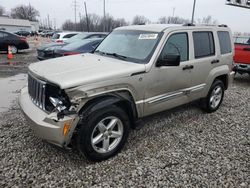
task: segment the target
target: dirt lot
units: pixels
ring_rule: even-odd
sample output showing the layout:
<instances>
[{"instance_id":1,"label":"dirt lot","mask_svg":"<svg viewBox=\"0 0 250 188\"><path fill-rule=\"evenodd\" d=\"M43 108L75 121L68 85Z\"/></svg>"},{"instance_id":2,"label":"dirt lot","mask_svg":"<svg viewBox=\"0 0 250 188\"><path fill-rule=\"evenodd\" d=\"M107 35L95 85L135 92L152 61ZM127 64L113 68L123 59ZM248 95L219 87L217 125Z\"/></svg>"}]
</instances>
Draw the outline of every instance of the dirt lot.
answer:
<instances>
[{"instance_id":1,"label":"dirt lot","mask_svg":"<svg viewBox=\"0 0 250 188\"><path fill-rule=\"evenodd\" d=\"M224 101L221 107L216 113L208 114L201 111L197 103L190 104L143 119L141 130L132 130L128 142L122 152L112 159L99 163L89 163L74 150L68 151L57 148L41 140L34 135L21 112L16 99L8 110L0 114L0 187L105 187L193 187L250 187L250 87L250 77L237 75L234 83L226 93ZM0 65L0 75L5 77L20 72L25 72L28 64L35 61L35 48L16 56L16 60L25 64L16 69L8 65ZM15 81L16 78L10 77L10 81ZM16 98L17 91L13 91Z\"/></svg>"}]
</instances>

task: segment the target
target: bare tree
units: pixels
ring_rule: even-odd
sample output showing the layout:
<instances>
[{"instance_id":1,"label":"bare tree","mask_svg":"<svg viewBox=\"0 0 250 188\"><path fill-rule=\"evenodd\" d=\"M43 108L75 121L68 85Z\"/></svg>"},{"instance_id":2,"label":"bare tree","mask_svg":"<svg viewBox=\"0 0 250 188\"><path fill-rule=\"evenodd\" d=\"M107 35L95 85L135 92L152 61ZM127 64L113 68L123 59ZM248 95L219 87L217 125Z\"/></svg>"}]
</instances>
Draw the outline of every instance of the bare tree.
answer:
<instances>
[{"instance_id":1,"label":"bare tree","mask_svg":"<svg viewBox=\"0 0 250 188\"><path fill-rule=\"evenodd\" d=\"M0 16L2 16L5 12L5 8L1 6L0 7Z\"/></svg>"},{"instance_id":2,"label":"bare tree","mask_svg":"<svg viewBox=\"0 0 250 188\"><path fill-rule=\"evenodd\" d=\"M99 16L95 14L90 14L88 15L89 31L93 32L93 31L97 32L98 30L99 32L103 31L103 29L104 19ZM63 29L66 30L74 30L76 29L78 31L86 31L88 30L87 26L87 22L86 17L82 17L82 19L77 23L76 24L69 20L65 21L62 26ZM105 27L108 32L113 30L114 28L126 25L128 25L128 23L124 20L126 19L115 19L110 15L107 14L105 20L106 27Z\"/></svg>"},{"instance_id":3,"label":"bare tree","mask_svg":"<svg viewBox=\"0 0 250 188\"><path fill-rule=\"evenodd\" d=\"M137 15L133 18L132 25L141 25L145 24L150 23L149 19L148 19L144 16Z\"/></svg>"},{"instance_id":4,"label":"bare tree","mask_svg":"<svg viewBox=\"0 0 250 188\"><path fill-rule=\"evenodd\" d=\"M12 9L11 10L11 17L21 19L26 19L32 21L36 21L38 16L40 15L38 10L37 10L33 7L31 5L25 6L27 5L20 5Z\"/></svg>"},{"instance_id":5,"label":"bare tree","mask_svg":"<svg viewBox=\"0 0 250 188\"><path fill-rule=\"evenodd\" d=\"M203 19L199 19L198 18L197 23L202 24L207 24L210 25L208 24L214 25L218 24L218 21L212 18L212 16L208 15L208 16L201 18Z\"/></svg>"},{"instance_id":6,"label":"bare tree","mask_svg":"<svg viewBox=\"0 0 250 188\"><path fill-rule=\"evenodd\" d=\"M158 22L162 24L182 24L189 23L189 20L184 18L178 17L179 16L172 17L168 16L170 17L162 17L158 19Z\"/></svg>"}]
</instances>

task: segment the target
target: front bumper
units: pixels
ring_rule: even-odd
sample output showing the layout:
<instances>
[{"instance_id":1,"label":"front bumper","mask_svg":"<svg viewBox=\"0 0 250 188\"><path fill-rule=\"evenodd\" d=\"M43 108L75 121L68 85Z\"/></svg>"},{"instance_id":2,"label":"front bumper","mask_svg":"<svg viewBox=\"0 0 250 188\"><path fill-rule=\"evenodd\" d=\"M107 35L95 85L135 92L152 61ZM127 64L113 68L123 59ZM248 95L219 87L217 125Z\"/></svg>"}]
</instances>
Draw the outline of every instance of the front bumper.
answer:
<instances>
[{"instance_id":1,"label":"front bumper","mask_svg":"<svg viewBox=\"0 0 250 188\"><path fill-rule=\"evenodd\" d=\"M58 120L57 118L57 114L55 113L48 114L42 110L37 107L31 100L29 96L27 87L21 90L21 94L19 98L19 103L22 110L31 127L34 131L37 136L51 143L61 147L66 147L70 142L71 137L73 133L73 130L70 130L68 134L65 137L63 133L64 125L64 124L70 122L72 128L75 127L75 117L73 116L67 116L62 119Z\"/></svg>"},{"instance_id":2,"label":"front bumper","mask_svg":"<svg viewBox=\"0 0 250 188\"><path fill-rule=\"evenodd\" d=\"M234 71L241 74L246 73L250 73L250 64L236 64L234 68Z\"/></svg>"}]
</instances>

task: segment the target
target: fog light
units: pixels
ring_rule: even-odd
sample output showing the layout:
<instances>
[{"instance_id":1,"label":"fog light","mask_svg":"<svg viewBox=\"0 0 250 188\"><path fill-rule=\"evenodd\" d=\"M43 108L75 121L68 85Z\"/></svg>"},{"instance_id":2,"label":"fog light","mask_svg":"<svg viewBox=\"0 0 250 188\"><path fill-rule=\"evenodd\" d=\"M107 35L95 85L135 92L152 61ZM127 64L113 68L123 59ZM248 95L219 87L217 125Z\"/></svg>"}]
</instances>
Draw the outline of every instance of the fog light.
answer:
<instances>
[{"instance_id":1,"label":"fog light","mask_svg":"<svg viewBox=\"0 0 250 188\"><path fill-rule=\"evenodd\" d=\"M51 97L49 97L50 102L51 102L56 109L60 112L66 109L66 106L64 106L62 101L57 98Z\"/></svg>"},{"instance_id":2,"label":"fog light","mask_svg":"<svg viewBox=\"0 0 250 188\"><path fill-rule=\"evenodd\" d=\"M64 123L63 134L64 136L68 136L67 135L70 129L71 125L71 121L68 121Z\"/></svg>"}]
</instances>

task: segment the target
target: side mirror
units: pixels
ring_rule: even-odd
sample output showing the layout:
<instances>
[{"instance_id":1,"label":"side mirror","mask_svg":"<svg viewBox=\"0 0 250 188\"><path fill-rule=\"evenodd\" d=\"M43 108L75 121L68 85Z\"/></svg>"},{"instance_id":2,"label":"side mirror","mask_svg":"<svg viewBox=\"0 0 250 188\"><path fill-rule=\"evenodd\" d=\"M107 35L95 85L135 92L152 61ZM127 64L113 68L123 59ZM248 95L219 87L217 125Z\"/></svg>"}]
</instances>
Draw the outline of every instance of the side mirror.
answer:
<instances>
[{"instance_id":1,"label":"side mirror","mask_svg":"<svg viewBox=\"0 0 250 188\"><path fill-rule=\"evenodd\" d=\"M170 54L166 55L163 57L159 58L156 64L157 67L166 66L179 66L180 64L180 55L168 55Z\"/></svg>"}]
</instances>

